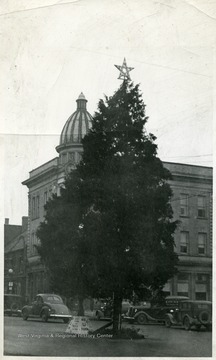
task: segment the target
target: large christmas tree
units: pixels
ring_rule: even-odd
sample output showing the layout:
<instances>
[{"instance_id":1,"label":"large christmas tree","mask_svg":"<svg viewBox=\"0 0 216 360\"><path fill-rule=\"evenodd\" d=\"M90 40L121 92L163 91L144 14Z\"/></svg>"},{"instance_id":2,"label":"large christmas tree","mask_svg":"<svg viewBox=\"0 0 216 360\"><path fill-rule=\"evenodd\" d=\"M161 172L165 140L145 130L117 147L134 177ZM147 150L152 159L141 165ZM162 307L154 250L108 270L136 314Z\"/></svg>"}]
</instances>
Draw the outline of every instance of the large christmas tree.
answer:
<instances>
[{"instance_id":1,"label":"large christmas tree","mask_svg":"<svg viewBox=\"0 0 216 360\"><path fill-rule=\"evenodd\" d=\"M142 285L154 289L161 288L174 273L177 257L174 251L174 241L173 236L176 226L176 222L172 220L173 213L170 203L172 193L167 181L172 177L157 156L157 147L154 142L156 138L151 134L147 134L145 127L147 120L145 113L145 107L138 87L126 78L118 90L111 96L99 101L98 110L93 119L92 128L83 140L83 157L81 162L66 180L65 185L60 198L51 201L47 209L46 221L42 224L38 234L41 240L41 254L50 269L51 273L55 274L55 257L61 258L64 265L64 277L62 281L68 286L72 286L74 279L79 279L76 290L83 296L88 293L94 296L112 296L114 301L113 326L114 334L117 334L122 300L132 291L138 291ZM68 273L70 281L65 281ZM59 210L61 215L61 221L59 221ZM56 280L60 277L53 275ZM77 271L72 272L75 266Z\"/></svg>"}]
</instances>

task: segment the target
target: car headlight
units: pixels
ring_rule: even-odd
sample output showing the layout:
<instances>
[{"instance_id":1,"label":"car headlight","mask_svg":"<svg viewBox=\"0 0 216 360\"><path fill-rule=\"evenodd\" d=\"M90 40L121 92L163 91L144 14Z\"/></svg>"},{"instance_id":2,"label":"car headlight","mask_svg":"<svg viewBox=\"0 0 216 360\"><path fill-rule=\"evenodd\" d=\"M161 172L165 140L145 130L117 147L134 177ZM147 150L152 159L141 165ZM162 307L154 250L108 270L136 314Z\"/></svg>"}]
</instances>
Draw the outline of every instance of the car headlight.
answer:
<instances>
[{"instance_id":1,"label":"car headlight","mask_svg":"<svg viewBox=\"0 0 216 360\"><path fill-rule=\"evenodd\" d=\"M55 314L55 310L50 308L49 309L49 313L53 314L54 312Z\"/></svg>"},{"instance_id":2,"label":"car headlight","mask_svg":"<svg viewBox=\"0 0 216 360\"><path fill-rule=\"evenodd\" d=\"M170 312L171 313L173 313L175 311L171 309Z\"/></svg>"}]
</instances>

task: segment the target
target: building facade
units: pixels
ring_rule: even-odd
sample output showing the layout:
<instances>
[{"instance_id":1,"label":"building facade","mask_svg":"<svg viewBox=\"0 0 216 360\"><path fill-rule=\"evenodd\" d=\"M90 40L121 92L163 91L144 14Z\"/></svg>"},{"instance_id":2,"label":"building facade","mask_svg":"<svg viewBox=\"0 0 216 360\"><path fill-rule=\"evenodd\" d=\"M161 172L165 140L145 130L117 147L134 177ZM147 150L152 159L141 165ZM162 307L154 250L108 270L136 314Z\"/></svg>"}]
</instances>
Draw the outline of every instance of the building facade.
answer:
<instances>
[{"instance_id":1,"label":"building facade","mask_svg":"<svg viewBox=\"0 0 216 360\"><path fill-rule=\"evenodd\" d=\"M179 295L188 296L194 300L212 300L212 168L208 167L171 163L164 162L164 166L171 172L173 178L170 184L173 191L173 196L171 201L174 214L174 219L179 220L179 225L175 233L175 240L176 252L179 258L178 273L165 287L166 293L172 295Z\"/></svg>"},{"instance_id":2,"label":"building facade","mask_svg":"<svg viewBox=\"0 0 216 360\"><path fill-rule=\"evenodd\" d=\"M80 161L82 154L82 145L81 141L88 131L91 126L92 118L86 107L87 101L82 92L77 100L77 109L68 119L63 128L60 138L60 142L56 149L59 154L59 156L31 171L29 178L22 183L27 186L29 190L28 197L28 208L29 224L27 242L27 262L26 287L27 295L29 299L33 299L37 293L45 293L50 291L49 282L49 275L41 262L35 246L39 241L36 236L36 231L39 225L44 219L45 211L44 206L53 193L59 195L61 186L63 186L65 175L69 173L72 169L75 169L76 165Z\"/></svg>"},{"instance_id":3,"label":"building facade","mask_svg":"<svg viewBox=\"0 0 216 360\"><path fill-rule=\"evenodd\" d=\"M12 294L21 295L23 299L25 299L26 293L26 267L27 263L26 246L26 242L28 234L28 217L22 217L22 225L9 225L9 219L5 219L4 232L5 243L4 252L4 294Z\"/></svg>"},{"instance_id":4,"label":"building facade","mask_svg":"<svg viewBox=\"0 0 216 360\"><path fill-rule=\"evenodd\" d=\"M170 183L173 191L172 204L175 219L180 220L179 226L175 234L175 239L176 251L179 256L178 274L165 286L164 290L166 294L175 295L186 295L193 299L203 299L210 300L212 296L211 278L212 254L212 168L199 166L164 162L164 166L169 169L173 177ZM35 247L39 241L36 236L36 231L45 214L44 206L49 198L54 193L59 194L64 181L65 176L70 170L74 169L81 158L82 154L82 148L81 139L88 131L91 126L92 117L88 112L86 106L87 101L82 93L77 100L77 109L69 118L63 128L60 138L60 142L56 149L59 154L59 156L31 171L28 179L22 183L29 188L29 210L28 215L30 220L29 222L27 242L27 255L26 294L31 300L37 293L50 291L49 286L49 275L41 263Z\"/></svg>"}]
</instances>

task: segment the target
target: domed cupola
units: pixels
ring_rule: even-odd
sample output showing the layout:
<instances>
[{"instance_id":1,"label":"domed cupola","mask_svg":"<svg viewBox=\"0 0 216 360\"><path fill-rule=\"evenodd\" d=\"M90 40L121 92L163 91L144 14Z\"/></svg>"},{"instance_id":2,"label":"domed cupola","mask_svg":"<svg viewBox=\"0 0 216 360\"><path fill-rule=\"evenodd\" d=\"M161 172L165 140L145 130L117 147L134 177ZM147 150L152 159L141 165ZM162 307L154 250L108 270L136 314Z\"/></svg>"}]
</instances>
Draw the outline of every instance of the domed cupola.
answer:
<instances>
[{"instance_id":1,"label":"domed cupola","mask_svg":"<svg viewBox=\"0 0 216 360\"><path fill-rule=\"evenodd\" d=\"M62 164L74 158L76 163L78 162L81 157L76 154L82 152L82 145L81 141L91 127L92 122L92 118L91 114L87 111L86 107L87 101L83 93L81 93L76 101L77 103L77 108L75 112L69 117L64 126L60 136L60 142L56 149L60 154L60 158L65 160L59 160Z\"/></svg>"},{"instance_id":2,"label":"domed cupola","mask_svg":"<svg viewBox=\"0 0 216 360\"><path fill-rule=\"evenodd\" d=\"M60 150L60 147L67 145L74 144L81 144L81 140L86 134L91 126L92 118L92 117L88 111L87 112L86 105L87 101L84 96L82 92L77 100L76 99L77 105L77 110L70 116L65 124L61 133L60 139L60 143L56 151Z\"/></svg>"}]
</instances>

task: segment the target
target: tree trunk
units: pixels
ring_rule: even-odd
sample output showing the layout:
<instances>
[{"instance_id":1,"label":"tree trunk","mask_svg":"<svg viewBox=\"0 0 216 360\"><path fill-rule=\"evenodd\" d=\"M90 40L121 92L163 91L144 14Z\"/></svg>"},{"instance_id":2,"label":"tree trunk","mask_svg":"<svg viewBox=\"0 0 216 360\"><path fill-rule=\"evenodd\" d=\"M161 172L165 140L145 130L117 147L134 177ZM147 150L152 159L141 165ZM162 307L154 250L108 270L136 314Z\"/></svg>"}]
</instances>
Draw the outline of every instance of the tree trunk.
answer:
<instances>
[{"instance_id":1,"label":"tree trunk","mask_svg":"<svg viewBox=\"0 0 216 360\"><path fill-rule=\"evenodd\" d=\"M122 301L122 297L118 292L114 292L113 312L113 335L114 337L118 335L118 332L120 328L121 324L121 315Z\"/></svg>"},{"instance_id":2,"label":"tree trunk","mask_svg":"<svg viewBox=\"0 0 216 360\"><path fill-rule=\"evenodd\" d=\"M78 316L84 316L84 312L83 301L84 301L83 297L79 296L78 299Z\"/></svg>"}]
</instances>

